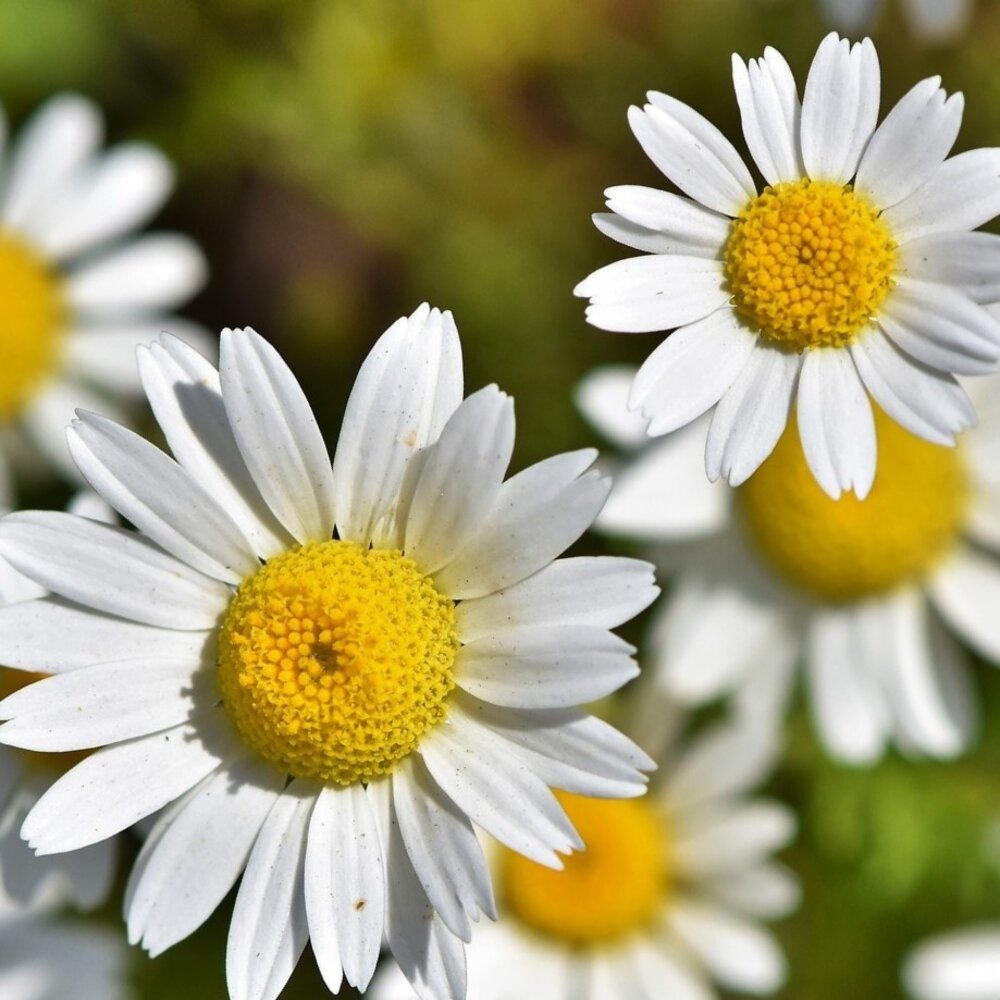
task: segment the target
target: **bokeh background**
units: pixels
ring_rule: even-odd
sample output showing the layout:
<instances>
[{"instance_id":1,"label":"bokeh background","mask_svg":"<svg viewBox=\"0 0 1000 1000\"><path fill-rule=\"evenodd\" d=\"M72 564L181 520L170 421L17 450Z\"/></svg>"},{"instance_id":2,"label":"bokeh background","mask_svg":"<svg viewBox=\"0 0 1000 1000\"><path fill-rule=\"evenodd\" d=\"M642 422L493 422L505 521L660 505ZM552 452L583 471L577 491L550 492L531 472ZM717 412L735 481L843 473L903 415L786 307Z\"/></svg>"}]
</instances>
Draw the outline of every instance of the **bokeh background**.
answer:
<instances>
[{"instance_id":1,"label":"bokeh background","mask_svg":"<svg viewBox=\"0 0 1000 1000\"><path fill-rule=\"evenodd\" d=\"M589 271L622 255L589 224L611 183L664 184L628 132L625 109L655 87L695 106L735 139L740 131L729 78L729 54L757 55L767 43L782 49L801 79L826 28L809 0L264 0L0 0L0 96L14 124L56 89L79 89L104 106L111 139L142 137L159 144L178 166L178 191L160 222L198 238L212 262L212 283L189 311L210 328L251 325L275 343L299 375L331 440L357 367L380 330L425 299L454 311L463 337L469 386L495 382L517 398L517 468L559 450L595 443L571 404L574 385L593 364L641 359L655 342L646 336L610 335L587 327L571 288ZM986 708L983 739L965 760L945 766L892 757L872 771L854 771L825 762L798 705L789 722L787 755L769 790L798 809L803 829L787 860L804 880L804 905L777 929L790 957L791 979L782 996L799 1000L897 997L899 961L908 946L929 933L1000 914L1000 674L983 666L977 674ZM924 76L940 73L948 90L964 90L968 106L958 149L1000 144L1000 3L980 0L973 28L955 42L931 45L912 36L891 3L873 30L883 65L883 109ZM200 933L155 962L134 951L134 984L138 1000L220 1000L229 902ZM308 951L285 995L290 1000L326 996ZM24 497L27 505L61 506L68 493L51 486ZM118 897L97 919L121 928Z\"/></svg>"}]
</instances>

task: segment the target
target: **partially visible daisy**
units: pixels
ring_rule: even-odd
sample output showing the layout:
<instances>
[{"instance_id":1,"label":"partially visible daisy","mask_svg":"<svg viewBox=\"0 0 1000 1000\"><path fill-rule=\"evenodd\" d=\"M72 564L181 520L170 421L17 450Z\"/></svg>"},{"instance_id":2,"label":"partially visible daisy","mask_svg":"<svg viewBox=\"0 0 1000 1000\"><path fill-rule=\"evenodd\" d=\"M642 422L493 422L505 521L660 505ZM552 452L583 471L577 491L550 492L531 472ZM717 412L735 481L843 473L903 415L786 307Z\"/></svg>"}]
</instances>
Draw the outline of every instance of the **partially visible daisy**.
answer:
<instances>
[{"instance_id":1,"label":"partially visible daisy","mask_svg":"<svg viewBox=\"0 0 1000 1000\"><path fill-rule=\"evenodd\" d=\"M77 405L107 409L110 400L139 393L134 364L134 348L167 330L191 340L203 336L198 328L169 314L201 288L207 272L202 254L189 238L169 232L132 237L161 207L173 186L173 171L163 154L145 143L124 143L101 153L103 127L100 112L92 102L78 95L62 94L50 99L25 126L9 154L4 150L5 121L0 107L0 338L4 358L0 370L0 506L11 505L14 483L13 459L40 453L66 474L77 474L66 450L64 428Z\"/></svg>"},{"instance_id":2,"label":"partially visible daisy","mask_svg":"<svg viewBox=\"0 0 1000 1000\"><path fill-rule=\"evenodd\" d=\"M586 851L568 859L564 871L551 871L506 850L497 851L494 866L501 920L477 931L469 950L469 1000L578 1000L582 997L609 1000L709 1000L717 995L714 986L761 996L778 990L785 980L785 960L774 938L759 923L785 916L798 905L798 881L771 856L791 841L796 825L792 813L778 802L751 797L752 789L766 777L773 758L774 742L755 728L725 724L665 756L654 790L643 799L609 801L563 798L586 844ZM388 965L373 985L374 1000L411 1000L414 994L399 971Z\"/></svg>"},{"instance_id":3,"label":"partially visible daisy","mask_svg":"<svg viewBox=\"0 0 1000 1000\"><path fill-rule=\"evenodd\" d=\"M169 336L139 354L143 385L175 459L111 421L83 412L70 433L71 450L85 476L137 533L58 513L17 513L0 520L0 550L14 566L56 595L0 610L0 660L25 669L67 670L7 698L0 741L34 750L65 751L104 746L60 778L29 813L21 833L42 854L77 850L106 839L166 806L147 838L127 888L128 936L156 955L197 929L242 876L230 930L226 975L233 1000L274 1000L309 939L328 987L368 985L384 938L421 996L442 1000L465 996L464 941L481 912L494 915L493 889L472 822L512 849L553 868L582 842L549 787L612 798L641 795L652 760L616 730L574 707L609 694L637 674L632 648L609 631L649 604L657 593L649 565L624 558L557 558L589 527L606 499L609 482L591 470L593 450L555 456L504 481L514 442L513 402L492 385L463 400L462 352L452 316L425 307L390 327L366 359L351 393L333 464L301 388L273 348L251 330L223 332L220 370Z\"/></svg>"},{"instance_id":4,"label":"partially visible daisy","mask_svg":"<svg viewBox=\"0 0 1000 1000\"><path fill-rule=\"evenodd\" d=\"M642 187L614 187L607 192L611 214L594 217L600 231L645 254L602 267L575 289L590 300L588 320L612 331L675 331L647 358L632 386L628 404L646 417L650 436L666 435L712 411L704 456L708 477L739 485L749 478L774 447L794 412L809 469L831 497L852 489L861 499L869 493L876 471L876 431L870 396L890 419L929 441L950 445L975 414L952 374L980 375L995 371L1000 354L1000 323L982 305L1000 299L1000 237L972 231L1000 213L1000 149L978 149L947 159L960 128L963 96L947 97L937 77L917 83L877 128L881 72L871 41L852 46L832 33L821 44L810 69L801 106L791 69L774 48L747 65L734 55L732 71L747 144L768 186L760 194L743 159L722 133L694 110L667 95L651 92L645 109L630 108L630 125L646 153L686 197Z\"/></svg>"},{"instance_id":5,"label":"partially visible daisy","mask_svg":"<svg viewBox=\"0 0 1000 1000\"><path fill-rule=\"evenodd\" d=\"M739 490L705 481L699 460L708 431L705 419L648 445L638 417L625 409L631 371L618 369L596 372L582 384L578 399L589 419L632 452L616 473L615 488L597 524L599 530L649 542L654 559L675 574L676 584L662 603L653 631L653 667L667 691L691 705L762 684L776 712L784 702L774 694L775 673L790 683L795 666L803 662L817 726L832 755L862 764L877 759L891 742L906 751L947 758L962 752L975 731L977 712L968 674L968 659L955 634L993 663L1000 663L1000 463L1000 378L984 379L972 388L982 418L980 426L964 435L956 449L915 438L881 413L876 417L882 458L872 493L863 503L848 495L834 502L813 482L792 425L757 474Z\"/></svg>"},{"instance_id":6,"label":"partially visible daisy","mask_svg":"<svg viewBox=\"0 0 1000 1000\"><path fill-rule=\"evenodd\" d=\"M940 935L921 944L908 956L903 969L903 982L909 996L916 1000L996 1000L1000 995L1000 925L983 925L963 929Z\"/></svg>"},{"instance_id":7,"label":"partially visible daisy","mask_svg":"<svg viewBox=\"0 0 1000 1000\"><path fill-rule=\"evenodd\" d=\"M971 21L975 0L901 0L901 7L912 30L919 37L931 42L944 42L954 40L963 33ZM820 5L831 24L839 30L850 33L862 32L870 27L884 5L882 0L820 0Z\"/></svg>"},{"instance_id":8,"label":"partially visible daisy","mask_svg":"<svg viewBox=\"0 0 1000 1000\"><path fill-rule=\"evenodd\" d=\"M114 880L117 856L116 840L110 839L70 854L37 857L20 837L20 828L25 816L56 779L82 758L78 753L46 754L0 746L0 884L13 903L26 907L55 906L68 903L87 911L107 900ZM0 607L45 597L45 590L13 569L6 561L0 558ZM74 499L69 508L72 513L108 523L115 521L113 511L92 493L82 492ZM45 676L50 671L34 673L0 666L0 693L7 695Z\"/></svg>"}]
</instances>

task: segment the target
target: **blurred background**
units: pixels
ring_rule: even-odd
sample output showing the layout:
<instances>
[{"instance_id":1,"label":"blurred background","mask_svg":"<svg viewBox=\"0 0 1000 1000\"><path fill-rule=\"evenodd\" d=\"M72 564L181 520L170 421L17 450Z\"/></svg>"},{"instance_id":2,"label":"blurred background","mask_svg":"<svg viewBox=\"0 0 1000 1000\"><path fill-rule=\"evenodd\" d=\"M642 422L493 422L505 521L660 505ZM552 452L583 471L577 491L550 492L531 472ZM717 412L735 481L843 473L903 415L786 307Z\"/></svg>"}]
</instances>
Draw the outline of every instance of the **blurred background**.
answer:
<instances>
[{"instance_id":1,"label":"blurred background","mask_svg":"<svg viewBox=\"0 0 1000 1000\"><path fill-rule=\"evenodd\" d=\"M214 273L208 289L187 311L210 328L251 325L277 345L305 386L331 442L357 366L381 330L424 300L454 311L463 338L469 387L496 382L516 398L519 432L515 467L594 440L572 406L573 386L593 364L642 359L655 339L605 334L587 326L571 288L590 270L623 254L589 224L607 186L626 182L665 186L628 131L625 109L655 88L693 104L735 140L740 134L729 74L730 52L753 57L769 43L784 51L801 81L826 27L812 0L178 0L167 3L91 0L0 0L0 95L14 127L46 96L65 87L91 95L106 111L110 139L141 137L157 143L178 166L178 189L160 223L192 234L206 250ZM948 766L892 758L872 771L852 771L824 761L799 706L790 721L788 754L770 789L799 811L803 832L787 858L804 882L804 906L778 928L792 967L785 998L899 997L898 967L906 947L929 933L1000 914L1000 678L980 668L987 738L963 761ZM921 77L940 73L948 90L964 90L968 107L958 149L1000 143L1000 4L980 0L972 26L957 40L931 42L915 35L891 2L873 28L883 67L883 110ZM196 936L154 962L133 951L134 985L139 1000L224 998L224 948L230 903ZM308 950L285 996L291 1000L326 996ZM52 486L23 498L27 506L62 506L68 493ZM98 918L120 930L119 897Z\"/></svg>"}]
</instances>

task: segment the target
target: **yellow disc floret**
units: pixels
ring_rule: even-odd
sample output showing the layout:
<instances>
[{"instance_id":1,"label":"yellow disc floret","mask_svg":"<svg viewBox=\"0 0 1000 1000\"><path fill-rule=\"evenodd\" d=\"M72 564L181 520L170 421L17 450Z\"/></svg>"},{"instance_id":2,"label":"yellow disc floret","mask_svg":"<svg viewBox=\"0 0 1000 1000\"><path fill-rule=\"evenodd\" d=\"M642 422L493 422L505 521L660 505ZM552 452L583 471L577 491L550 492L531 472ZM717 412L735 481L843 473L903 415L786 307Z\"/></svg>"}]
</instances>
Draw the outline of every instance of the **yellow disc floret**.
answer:
<instances>
[{"instance_id":1,"label":"yellow disc floret","mask_svg":"<svg viewBox=\"0 0 1000 1000\"><path fill-rule=\"evenodd\" d=\"M370 781L391 772L396 763L414 750L422 736L445 717L447 697L454 687L454 662L459 645L454 602L441 595L411 560L394 550L365 549L351 542L333 540L309 545L276 556L241 585L224 618L219 642L219 678L223 701L243 739L263 757L290 774L343 785Z\"/></svg>"},{"instance_id":2,"label":"yellow disc floret","mask_svg":"<svg viewBox=\"0 0 1000 1000\"><path fill-rule=\"evenodd\" d=\"M874 485L867 499L860 502L850 493L834 501L821 490L805 462L793 420L772 454L739 492L748 533L769 564L784 578L821 598L841 603L880 592L925 575L956 540L965 520L968 484L960 450L932 444L914 436L876 409L878 467Z\"/></svg>"},{"instance_id":3,"label":"yellow disc floret","mask_svg":"<svg viewBox=\"0 0 1000 1000\"><path fill-rule=\"evenodd\" d=\"M670 861L666 832L662 820L647 799L599 801L561 793L560 799L586 846L584 851L567 857L563 872L543 867L515 852L503 851L499 881L503 899L511 914L533 931L575 947L591 947L608 944L651 926L662 908L670 879Z\"/></svg>"},{"instance_id":4,"label":"yellow disc floret","mask_svg":"<svg viewBox=\"0 0 1000 1000\"><path fill-rule=\"evenodd\" d=\"M773 185L752 200L734 221L724 253L727 276L735 308L742 318L767 339L796 352L820 346L841 346L848 343L871 321L892 285L898 249L887 226L864 196L835 182L803 180Z\"/></svg>"},{"instance_id":5,"label":"yellow disc floret","mask_svg":"<svg viewBox=\"0 0 1000 1000\"><path fill-rule=\"evenodd\" d=\"M3 346L3 363L0 367L0 421L11 418L20 411L57 363L60 339L65 323L66 309L60 279L32 250L14 238L0 232L0 342Z\"/></svg>"}]
</instances>

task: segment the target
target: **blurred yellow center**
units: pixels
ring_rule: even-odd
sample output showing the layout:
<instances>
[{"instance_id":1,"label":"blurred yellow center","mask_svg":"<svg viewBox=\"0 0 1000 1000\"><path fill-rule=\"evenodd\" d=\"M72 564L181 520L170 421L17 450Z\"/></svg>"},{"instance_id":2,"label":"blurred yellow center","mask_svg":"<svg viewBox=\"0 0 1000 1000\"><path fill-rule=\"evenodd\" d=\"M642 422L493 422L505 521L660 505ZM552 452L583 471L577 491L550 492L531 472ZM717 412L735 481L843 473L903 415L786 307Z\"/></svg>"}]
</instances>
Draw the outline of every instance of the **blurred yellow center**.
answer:
<instances>
[{"instance_id":1,"label":"blurred yellow center","mask_svg":"<svg viewBox=\"0 0 1000 1000\"><path fill-rule=\"evenodd\" d=\"M38 767L53 774L61 775L87 757L90 751L45 752L11 747L29 766ZM0 670L0 700L32 684L51 676L44 673L26 671L3 667Z\"/></svg>"},{"instance_id":2,"label":"blurred yellow center","mask_svg":"<svg viewBox=\"0 0 1000 1000\"><path fill-rule=\"evenodd\" d=\"M499 879L504 900L512 915L533 931L580 948L608 943L650 926L663 905L670 875L665 833L662 821L646 799L618 800L595 800L562 793L559 798L587 847L566 859L564 871L553 871L511 851L504 851Z\"/></svg>"},{"instance_id":3,"label":"blurred yellow center","mask_svg":"<svg viewBox=\"0 0 1000 1000\"><path fill-rule=\"evenodd\" d=\"M919 440L876 409L878 463L875 483L867 499L859 502L851 493L833 501L819 488L805 462L794 421L790 423L773 453L739 492L749 534L764 557L784 578L821 598L839 602L857 599L923 576L951 546L964 524L968 485L960 451Z\"/></svg>"},{"instance_id":4,"label":"blurred yellow center","mask_svg":"<svg viewBox=\"0 0 1000 1000\"><path fill-rule=\"evenodd\" d=\"M11 418L21 410L56 364L66 311L61 280L32 250L16 239L0 231L0 342L3 362L0 366L0 421Z\"/></svg>"},{"instance_id":5,"label":"blurred yellow center","mask_svg":"<svg viewBox=\"0 0 1000 1000\"><path fill-rule=\"evenodd\" d=\"M370 781L391 772L395 764L414 750L422 736L445 717L447 698L454 685L454 662L459 645L454 603L440 594L409 558L394 550L367 550L349 542L333 540L309 545L278 555L242 583L226 614L219 638L219 678L223 701L243 739L262 756L291 775L344 785Z\"/></svg>"},{"instance_id":6,"label":"blurred yellow center","mask_svg":"<svg viewBox=\"0 0 1000 1000\"><path fill-rule=\"evenodd\" d=\"M803 180L770 186L748 204L733 222L725 251L726 273L737 312L764 337L795 351L822 346L843 346L868 324L892 286L898 247L876 210L863 196L834 182Z\"/></svg>"}]
</instances>

